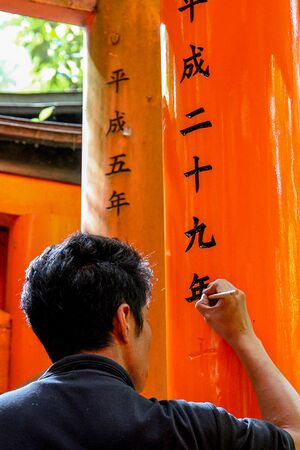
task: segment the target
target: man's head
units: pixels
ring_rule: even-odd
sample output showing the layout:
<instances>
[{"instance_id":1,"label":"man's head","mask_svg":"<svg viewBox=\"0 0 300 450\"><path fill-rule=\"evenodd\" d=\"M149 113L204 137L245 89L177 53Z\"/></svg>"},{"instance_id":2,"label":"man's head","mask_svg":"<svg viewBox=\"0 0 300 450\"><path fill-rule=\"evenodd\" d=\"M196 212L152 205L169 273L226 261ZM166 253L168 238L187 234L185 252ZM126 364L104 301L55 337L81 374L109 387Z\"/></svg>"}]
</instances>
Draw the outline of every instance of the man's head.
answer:
<instances>
[{"instance_id":1,"label":"man's head","mask_svg":"<svg viewBox=\"0 0 300 450\"><path fill-rule=\"evenodd\" d=\"M152 272L147 262L134 248L118 240L78 232L59 244L48 247L42 254L32 261L26 272L26 278L22 294L21 305L33 330L44 346L53 362L65 356L81 352L94 352L109 347L121 336L121 342L124 337L119 334L127 331L129 324L134 330L137 346L142 340L145 330L144 317L151 292L151 284Z\"/></svg>"}]
</instances>

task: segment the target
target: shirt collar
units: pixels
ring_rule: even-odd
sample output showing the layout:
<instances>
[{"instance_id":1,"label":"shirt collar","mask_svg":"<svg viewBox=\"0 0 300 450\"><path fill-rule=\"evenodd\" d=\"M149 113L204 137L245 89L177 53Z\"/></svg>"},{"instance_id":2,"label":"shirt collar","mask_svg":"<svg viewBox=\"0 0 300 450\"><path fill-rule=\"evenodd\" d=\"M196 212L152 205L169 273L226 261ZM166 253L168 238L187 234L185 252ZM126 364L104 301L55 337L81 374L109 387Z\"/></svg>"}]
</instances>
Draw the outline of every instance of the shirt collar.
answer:
<instances>
[{"instance_id":1,"label":"shirt collar","mask_svg":"<svg viewBox=\"0 0 300 450\"><path fill-rule=\"evenodd\" d=\"M109 358L103 356L92 354L77 354L65 357L51 365L44 373L39 379L43 379L49 377L53 375L76 371L76 370L89 369L97 370L103 372L113 375L124 382L131 387L135 388L133 383L129 375L123 367L113 360Z\"/></svg>"}]
</instances>

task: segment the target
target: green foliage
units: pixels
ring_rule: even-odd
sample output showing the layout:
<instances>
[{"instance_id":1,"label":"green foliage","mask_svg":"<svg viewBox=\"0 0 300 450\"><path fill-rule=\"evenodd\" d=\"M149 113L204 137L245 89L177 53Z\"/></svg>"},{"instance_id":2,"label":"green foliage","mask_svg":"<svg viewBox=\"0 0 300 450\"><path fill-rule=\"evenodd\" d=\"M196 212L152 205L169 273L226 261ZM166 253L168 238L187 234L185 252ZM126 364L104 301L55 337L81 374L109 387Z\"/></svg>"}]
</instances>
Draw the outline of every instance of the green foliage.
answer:
<instances>
[{"instance_id":1,"label":"green foliage","mask_svg":"<svg viewBox=\"0 0 300 450\"><path fill-rule=\"evenodd\" d=\"M55 106L51 106L49 107L43 108L40 112L38 118L35 118L31 119L33 123L34 122L39 122L47 120L52 114L55 109Z\"/></svg>"},{"instance_id":2,"label":"green foliage","mask_svg":"<svg viewBox=\"0 0 300 450\"><path fill-rule=\"evenodd\" d=\"M28 17L16 16L8 24L18 27L17 40L17 44L25 47L29 52L32 61L34 78L33 82L38 85L41 91L51 91L82 90L83 73L82 66L83 30L79 27L71 25L46 21Z\"/></svg>"},{"instance_id":3,"label":"green foliage","mask_svg":"<svg viewBox=\"0 0 300 450\"><path fill-rule=\"evenodd\" d=\"M16 84L8 69L7 70L7 65L5 60L0 60L0 85L2 90L7 89L14 88L15 84Z\"/></svg>"}]
</instances>

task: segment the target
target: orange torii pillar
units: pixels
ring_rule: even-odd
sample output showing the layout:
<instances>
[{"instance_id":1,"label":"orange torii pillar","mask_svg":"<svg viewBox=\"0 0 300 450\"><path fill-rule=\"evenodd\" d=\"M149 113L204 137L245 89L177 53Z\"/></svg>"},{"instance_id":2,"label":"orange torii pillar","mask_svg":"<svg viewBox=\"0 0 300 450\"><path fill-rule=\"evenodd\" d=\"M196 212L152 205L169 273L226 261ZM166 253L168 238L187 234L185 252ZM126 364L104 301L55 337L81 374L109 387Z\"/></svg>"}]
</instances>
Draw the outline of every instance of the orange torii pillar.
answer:
<instances>
[{"instance_id":1,"label":"orange torii pillar","mask_svg":"<svg viewBox=\"0 0 300 450\"><path fill-rule=\"evenodd\" d=\"M155 286L152 313L154 337L151 374L147 392L156 395L215 402L239 416L259 415L254 394L242 367L229 347L212 333L194 309L194 301L204 284L217 277L226 277L247 293L249 307L256 329L274 360L298 389L300 329L299 306L299 194L299 88L299 14L297 1L228 2L168 0L154 1L122 1L98 2L98 11L88 27L88 54L86 87L83 186L83 229L126 239L151 256L159 280ZM160 86L160 61L163 82Z\"/></svg>"},{"instance_id":2,"label":"orange torii pillar","mask_svg":"<svg viewBox=\"0 0 300 450\"><path fill-rule=\"evenodd\" d=\"M238 416L255 416L259 414L255 397L244 370L227 344L216 336L195 313L193 306L202 286L215 278L227 278L247 293L249 309L255 328L275 362L296 387L300 390L300 304L299 211L300 175L299 76L299 11L297 1L231 2L200 2L163 0L161 12L162 78L163 93L165 217L167 266L168 342L168 387L171 396L211 401L228 409Z\"/></svg>"},{"instance_id":3,"label":"orange torii pillar","mask_svg":"<svg viewBox=\"0 0 300 450\"><path fill-rule=\"evenodd\" d=\"M158 280L154 282L154 288L150 319L154 336L151 358L152 369L146 392L161 397L166 397L166 323L164 281L164 217L163 198L161 96L160 69L159 18L159 1L123 1L113 0L108 2L98 2L97 13L88 25L87 36L88 46L86 88L84 106L85 120L83 138L83 171L82 228L87 231L122 238L133 244L151 259Z\"/></svg>"},{"instance_id":4,"label":"orange torii pillar","mask_svg":"<svg viewBox=\"0 0 300 450\"><path fill-rule=\"evenodd\" d=\"M0 309L0 394L8 390L9 382L9 356L11 340L10 341L11 327L11 318L10 314Z\"/></svg>"}]
</instances>

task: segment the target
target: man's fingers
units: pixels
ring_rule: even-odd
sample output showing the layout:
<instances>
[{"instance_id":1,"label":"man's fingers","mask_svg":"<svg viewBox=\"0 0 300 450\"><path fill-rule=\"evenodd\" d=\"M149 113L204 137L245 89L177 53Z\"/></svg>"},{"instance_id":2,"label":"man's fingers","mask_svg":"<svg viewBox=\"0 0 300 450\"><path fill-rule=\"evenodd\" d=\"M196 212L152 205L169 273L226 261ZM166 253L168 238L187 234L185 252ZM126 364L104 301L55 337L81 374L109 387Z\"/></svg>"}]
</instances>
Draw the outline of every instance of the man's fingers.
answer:
<instances>
[{"instance_id":1,"label":"man's fingers","mask_svg":"<svg viewBox=\"0 0 300 450\"><path fill-rule=\"evenodd\" d=\"M211 283L206 289L204 289L202 294L201 299L196 302L195 307L201 314L205 317L210 310L214 309L222 309L224 305L229 304L234 300L238 300L242 292L235 288L236 287L225 279L217 279ZM211 299L208 297L226 292L226 296L219 298ZM233 292L233 294L230 293Z\"/></svg>"},{"instance_id":2,"label":"man's fingers","mask_svg":"<svg viewBox=\"0 0 300 450\"><path fill-rule=\"evenodd\" d=\"M218 293L214 294L210 294L209 291L203 292L201 299L195 304L195 308L199 310L200 313L204 315L207 311L215 307L222 307L222 305L232 301L234 299L235 301L238 300L238 294L242 291L240 291L236 289L232 289L228 291L221 291L227 293L223 296L218 298L210 298L210 295L217 295Z\"/></svg>"},{"instance_id":3,"label":"man's fingers","mask_svg":"<svg viewBox=\"0 0 300 450\"><path fill-rule=\"evenodd\" d=\"M204 288L203 293L207 296L218 293L218 292L222 292L230 290L234 290L236 289L234 285L231 284L231 283L224 279L218 279L209 284L209 285L205 290Z\"/></svg>"},{"instance_id":4,"label":"man's fingers","mask_svg":"<svg viewBox=\"0 0 300 450\"><path fill-rule=\"evenodd\" d=\"M207 308L209 306L209 302L207 296L203 293L200 300L197 301L195 305L195 308L199 310L198 311L202 313L203 307L204 309Z\"/></svg>"},{"instance_id":5,"label":"man's fingers","mask_svg":"<svg viewBox=\"0 0 300 450\"><path fill-rule=\"evenodd\" d=\"M209 299L206 294L203 293L201 299L196 302L195 307L202 315L206 315L204 314L215 305L212 305L210 300Z\"/></svg>"}]
</instances>

